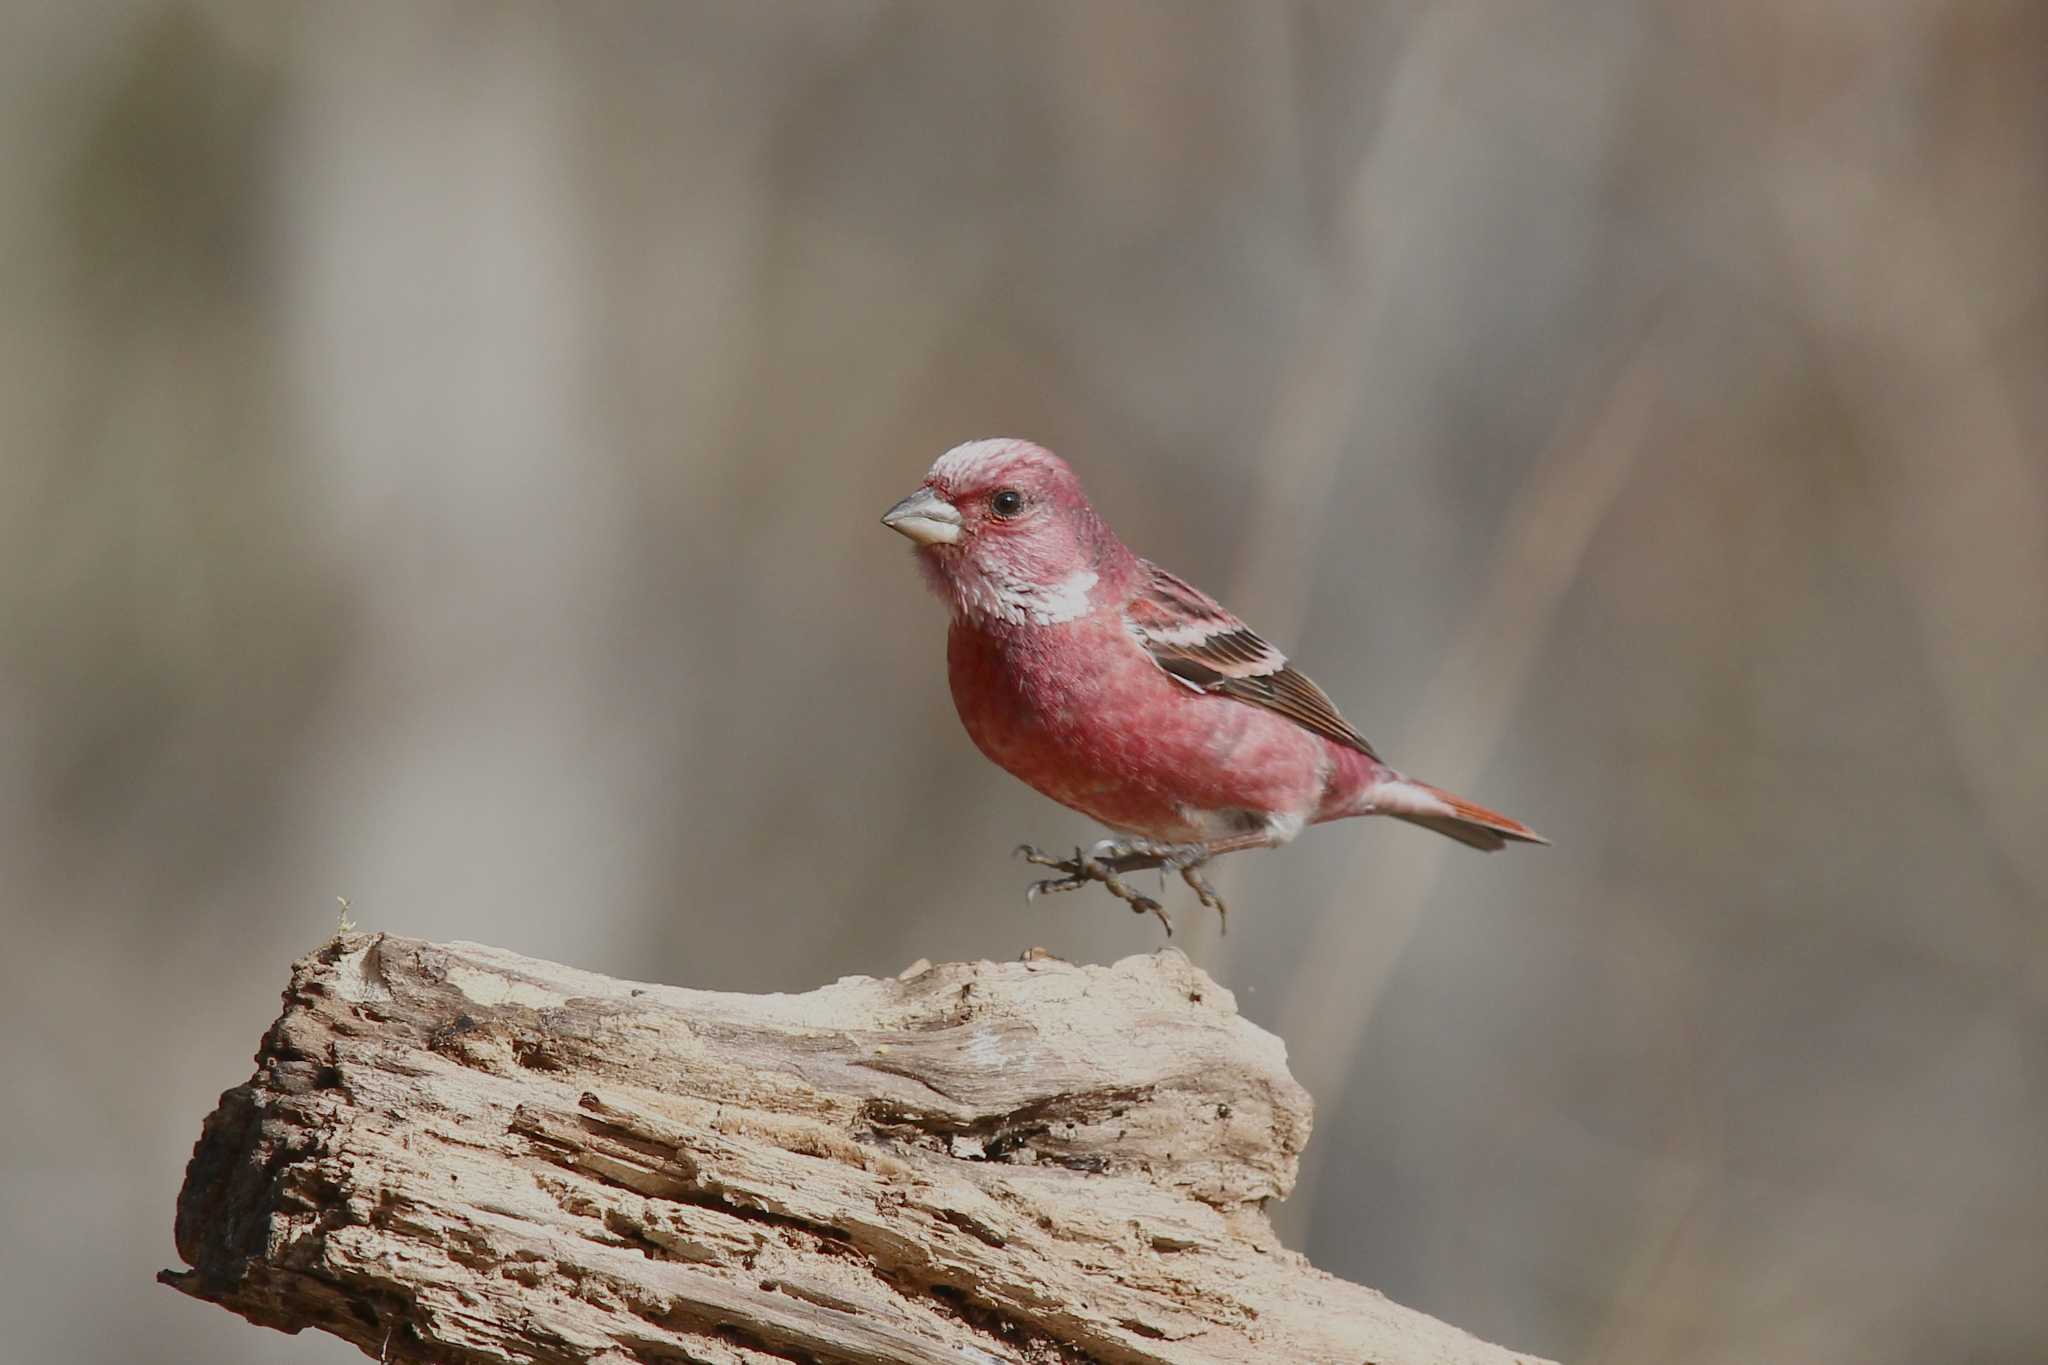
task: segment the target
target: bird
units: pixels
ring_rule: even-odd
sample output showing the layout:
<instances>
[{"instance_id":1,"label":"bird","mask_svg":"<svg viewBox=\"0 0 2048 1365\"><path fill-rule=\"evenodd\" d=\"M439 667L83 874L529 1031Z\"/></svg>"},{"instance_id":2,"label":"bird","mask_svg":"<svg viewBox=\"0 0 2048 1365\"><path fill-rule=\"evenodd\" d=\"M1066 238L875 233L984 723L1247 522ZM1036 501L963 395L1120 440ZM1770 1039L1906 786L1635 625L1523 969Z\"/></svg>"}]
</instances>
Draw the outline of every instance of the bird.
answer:
<instances>
[{"instance_id":1,"label":"bird","mask_svg":"<svg viewBox=\"0 0 2048 1365\"><path fill-rule=\"evenodd\" d=\"M1388 815L1485 851L1549 842L1521 822L1408 776L1388 765L1317 684L1213 597L1127 548L1089 501L1068 462L1028 440L1000 438L960 443L937 458L918 487L884 513L881 523L909 539L926 583L952 608L946 656L951 696L968 737L985 757L1042 794L1101 823L1113 836L1061 859L1024 844L1017 854L1063 875L1035 882L1029 896L1097 885L1174 930L1161 902L1132 888L1124 874L1142 870L1177 873L1227 928L1228 907L1200 871L1210 860L1227 853L1286 845L1311 825L1355 816Z\"/></svg>"}]
</instances>

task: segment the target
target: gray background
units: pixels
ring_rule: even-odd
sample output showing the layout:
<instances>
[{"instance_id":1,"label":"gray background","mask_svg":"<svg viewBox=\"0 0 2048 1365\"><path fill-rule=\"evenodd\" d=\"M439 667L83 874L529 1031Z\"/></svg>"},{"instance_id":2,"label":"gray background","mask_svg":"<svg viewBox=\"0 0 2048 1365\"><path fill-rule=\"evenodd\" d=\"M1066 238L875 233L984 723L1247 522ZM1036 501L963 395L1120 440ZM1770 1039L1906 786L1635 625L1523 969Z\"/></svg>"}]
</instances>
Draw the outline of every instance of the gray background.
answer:
<instances>
[{"instance_id":1,"label":"gray background","mask_svg":"<svg viewBox=\"0 0 2048 1365\"><path fill-rule=\"evenodd\" d=\"M1157 930L1098 896L1025 907L1012 843L1076 841L1090 828L982 763L957 728L942 679L943 614L876 516L961 438L1028 434L1067 454L1132 544L1211 589L1294 655L1397 763L1531 821L1558 847L1485 859L1401 825L1343 825L1226 868L1235 933L1183 912L1185 948L1287 1043L1321 1115L1284 1234L1327 1268L1510 1344L1579 1362L2018 1360L2046 1355L2048 1048L2048 468L2048 7L2022 1L1809 0L1245 5L148 3L9 0L0 49L0 983L0 1351L9 1361L345 1361L334 1342L276 1337L158 1288L183 1161L217 1092L244 1079L290 960L333 929L340 894L366 928L483 940L613 973L754 992L1040 945L1090 961L1152 949Z\"/></svg>"}]
</instances>

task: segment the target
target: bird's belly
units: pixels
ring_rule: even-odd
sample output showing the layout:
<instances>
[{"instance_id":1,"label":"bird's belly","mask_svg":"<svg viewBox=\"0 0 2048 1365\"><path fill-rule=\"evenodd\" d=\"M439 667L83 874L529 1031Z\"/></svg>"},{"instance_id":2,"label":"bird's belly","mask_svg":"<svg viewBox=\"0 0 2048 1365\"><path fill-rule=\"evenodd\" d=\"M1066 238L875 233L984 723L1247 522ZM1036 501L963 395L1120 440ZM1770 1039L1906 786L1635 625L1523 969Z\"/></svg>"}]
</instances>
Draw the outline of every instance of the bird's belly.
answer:
<instances>
[{"instance_id":1,"label":"bird's belly","mask_svg":"<svg viewBox=\"0 0 2048 1365\"><path fill-rule=\"evenodd\" d=\"M1042 793L1119 831L1172 840L1202 839L1315 810L1329 766L1323 741L1278 716L1228 698L1194 692L1162 671L1123 637L1120 626L1081 621L1073 630L1041 630L1011 638L957 625L949 640L949 677L957 711L969 735L986 757Z\"/></svg>"}]
</instances>

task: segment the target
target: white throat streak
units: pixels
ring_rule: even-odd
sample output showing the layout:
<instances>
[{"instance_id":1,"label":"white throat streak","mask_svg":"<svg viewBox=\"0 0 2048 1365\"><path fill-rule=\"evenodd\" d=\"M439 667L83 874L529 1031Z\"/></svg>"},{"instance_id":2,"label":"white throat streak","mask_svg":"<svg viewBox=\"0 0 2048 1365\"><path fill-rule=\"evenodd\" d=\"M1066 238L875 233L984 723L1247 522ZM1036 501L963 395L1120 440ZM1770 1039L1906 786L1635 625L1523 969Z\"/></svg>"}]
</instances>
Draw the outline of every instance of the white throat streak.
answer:
<instances>
[{"instance_id":1,"label":"white throat streak","mask_svg":"<svg viewBox=\"0 0 2048 1365\"><path fill-rule=\"evenodd\" d=\"M1015 624L1054 625L1078 619L1092 611L1091 591L1100 579L1094 571L1080 568L1053 585L1042 585L983 573L960 587L960 606L968 615Z\"/></svg>"}]
</instances>

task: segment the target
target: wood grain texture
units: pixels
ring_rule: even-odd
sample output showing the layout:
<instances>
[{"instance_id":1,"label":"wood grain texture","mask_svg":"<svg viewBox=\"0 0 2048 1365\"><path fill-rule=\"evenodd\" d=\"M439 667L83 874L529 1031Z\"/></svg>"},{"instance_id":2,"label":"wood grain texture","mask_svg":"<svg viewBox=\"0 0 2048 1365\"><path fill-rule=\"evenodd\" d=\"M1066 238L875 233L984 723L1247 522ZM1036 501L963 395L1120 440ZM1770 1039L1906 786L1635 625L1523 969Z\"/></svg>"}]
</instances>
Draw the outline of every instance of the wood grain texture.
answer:
<instances>
[{"instance_id":1,"label":"wood grain texture","mask_svg":"<svg viewBox=\"0 0 2048 1365\"><path fill-rule=\"evenodd\" d=\"M745 996L622 982L486 947L348 934L298 963L251 1082L225 1093L199 1139L178 1204L177 1249L192 1269L162 1275L174 1287L288 1332L318 1326L390 1361L489 1362L1353 1362L1497 1365L1524 1359L1315 1269L1273 1238L1262 1204L1289 1191L1310 1125L1310 1101L1287 1072L1282 1043L1237 1015L1232 998L1174 950L1096 968L1052 960L915 966L896 979L849 978L803 995Z\"/></svg>"}]
</instances>

